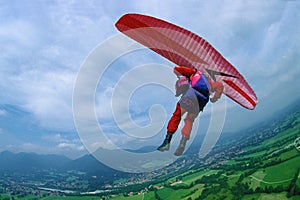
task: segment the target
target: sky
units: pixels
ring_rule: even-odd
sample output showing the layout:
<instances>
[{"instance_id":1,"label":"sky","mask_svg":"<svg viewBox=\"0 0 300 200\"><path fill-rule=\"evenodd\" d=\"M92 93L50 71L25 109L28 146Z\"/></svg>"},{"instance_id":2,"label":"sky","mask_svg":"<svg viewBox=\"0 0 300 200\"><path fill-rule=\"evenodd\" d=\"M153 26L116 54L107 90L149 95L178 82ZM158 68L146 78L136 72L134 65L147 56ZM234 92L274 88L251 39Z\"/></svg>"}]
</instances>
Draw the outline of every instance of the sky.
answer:
<instances>
[{"instance_id":1,"label":"sky","mask_svg":"<svg viewBox=\"0 0 300 200\"><path fill-rule=\"evenodd\" d=\"M87 153L86 147L74 121L73 93L79 73L89 55L106 42L115 42L107 52L117 52L125 43L117 43L120 34L113 24L125 13L137 13L154 16L181 26L201 36L209 42L229 61L240 71L257 94L259 102L256 108L252 111L243 108L230 100L223 97L226 102L226 114L222 134L246 129L268 118L300 98L300 83L299 78L300 72L300 1L237 1L233 0L221 1L185 1L173 0L157 1L153 0L125 1L118 2L101 0L97 1L43 1L33 0L15 1L0 1L0 89L0 151L48 153L62 154L72 158L78 157ZM169 73L165 72L166 68L162 67L156 71L147 71L147 75L155 80L156 74L162 74L172 85L176 80L171 70L174 64L146 49L138 51L130 51L114 60L99 80L95 95L95 113L104 131L109 133L111 140L124 148L139 148L146 144L153 145L160 143L164 134L160 129L158 135L147 138L140 137L141 140L129 139L120 133L125 126L131 130L153 123L165 124L174 108L176 101L172 89L166 89L159 84L145 85L134 90L127 105L133 124L124 121L117 123L111 105L118 105L118 101L114 102L112 98L116 89L116 84L137 66L142 67L150 63L169 67ZM206 129L210 113L210 105L200 116L200 126ZM97 147L114 147L110 143L97 141ZM151 106L159 104L160 108Z\"/></svg>"}]
</instances>

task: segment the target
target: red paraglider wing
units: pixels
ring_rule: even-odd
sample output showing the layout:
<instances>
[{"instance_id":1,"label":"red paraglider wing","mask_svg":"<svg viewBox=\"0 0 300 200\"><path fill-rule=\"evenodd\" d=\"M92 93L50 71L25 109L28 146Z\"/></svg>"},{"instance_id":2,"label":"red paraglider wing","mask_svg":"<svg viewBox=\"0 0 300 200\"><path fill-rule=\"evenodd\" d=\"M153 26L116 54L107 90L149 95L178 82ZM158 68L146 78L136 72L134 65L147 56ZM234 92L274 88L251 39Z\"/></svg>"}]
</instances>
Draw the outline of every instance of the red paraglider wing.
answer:
<instances>
[{"instance_id":1,"label":"red paraglider wing","mask_svg":"<svg viewBox=\"0 0 300 200\"><path fill-rule=\"evenodd\" d=\"M126 14L119 19L116 24L117 29L126 35L149 48L169 60L178 65L185 66L207 71L213 80L223 82L224 86L224 92L227 96L247 109L254 109L258 101L254 92L244 78L233 65L228 62L216 49L201 37L185 29L165 21L149 16L138 14Z\"/></svg>"}]
</instances>

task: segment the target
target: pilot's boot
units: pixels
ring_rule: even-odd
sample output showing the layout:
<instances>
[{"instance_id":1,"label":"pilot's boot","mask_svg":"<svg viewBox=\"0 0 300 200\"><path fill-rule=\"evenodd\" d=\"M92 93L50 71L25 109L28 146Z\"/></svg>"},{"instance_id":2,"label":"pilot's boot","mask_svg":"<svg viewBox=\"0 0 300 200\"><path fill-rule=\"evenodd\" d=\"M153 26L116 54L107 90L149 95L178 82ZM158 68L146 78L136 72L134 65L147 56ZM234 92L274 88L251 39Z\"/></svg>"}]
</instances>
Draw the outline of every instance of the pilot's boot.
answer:
<instances>
[{"instance_id":1,"label":"pilot's boot","mask_svg":"<svg viewBox=\"0 0 300 200\"><path fill-rule=\"evenodd\" d=\"M165 140L164 139L163 143L156 149L163 152L164 151L168 151L170 147L170 144L172 137L173 134L167 133Z\"/></svg>"},{"instance_id":2,"label":"pilot's boot","mask_svg":"<svg viewBox=\"0 0 300 200\"><path fill-rule=\"evenodd\" d=\"M188 139L187 137L183 136L182 137L180 143L174 154L175 156L179 156L182 155L183 151L184 153L186 143Z\"/></svg>"}]
</instances>

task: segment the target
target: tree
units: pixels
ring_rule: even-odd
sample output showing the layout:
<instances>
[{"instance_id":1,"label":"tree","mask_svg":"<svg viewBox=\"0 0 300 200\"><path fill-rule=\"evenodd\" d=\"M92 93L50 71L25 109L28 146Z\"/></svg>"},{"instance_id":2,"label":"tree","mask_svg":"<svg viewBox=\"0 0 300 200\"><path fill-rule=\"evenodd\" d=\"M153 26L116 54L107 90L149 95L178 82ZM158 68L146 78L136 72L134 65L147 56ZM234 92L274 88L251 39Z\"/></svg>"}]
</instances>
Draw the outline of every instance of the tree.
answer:
<instances>
[{"instance_id":1,"label":"tree","mask_svg":"<svg viewBox=\"0 0 300 200\"><path fill-rule=\"evenodd\" d=\"M160 200L161 200L161 199L157 192L158 191L157 188L154 189L155 199Z\"/></svg>"},{"instance_id":2,"label":"tree","mask_svg":"<svg viewBox=\"0 0 300 200\"><path fill-rule=\"evenodd\" d=\"M287 197L289 198L293 196L297 193L297 189L296 182L298 178L299 172L300 169L298 169L293 178L288 188L288 190Z\"/></svg>"}]
</instances>

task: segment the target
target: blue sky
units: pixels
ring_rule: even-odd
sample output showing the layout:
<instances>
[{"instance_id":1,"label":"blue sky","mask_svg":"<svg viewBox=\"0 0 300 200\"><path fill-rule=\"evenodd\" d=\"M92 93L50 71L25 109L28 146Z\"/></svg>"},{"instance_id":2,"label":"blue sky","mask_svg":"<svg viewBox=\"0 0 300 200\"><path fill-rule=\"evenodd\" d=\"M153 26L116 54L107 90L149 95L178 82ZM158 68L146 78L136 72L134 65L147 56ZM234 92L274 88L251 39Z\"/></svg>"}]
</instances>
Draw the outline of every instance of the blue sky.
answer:
<instances>
[{"instance_id":1,"label":"blue sky","mask_svg":"<svg viewBox=\"0 0 300 200\"><path fill-rule=\"evenodd\" d=\"M259 99L259 103L254 111L249 111L228 100L227 105L224 133L248 127L271 116L277 111L299 98L300 52L300 3L296 1L180 1L173 0L159 1L146 0L117 2L111 1L25 1L4 1L0 3L0 42L1 46L0 61L1 65L0 70L0 150L23 151L42 153L58 153L73 157L87 153L74 125L72 105L72 95L77 75L84 60L95 47L118 33L114 25L117 20L125 13L139 13L154 16L171 22L186 28L206 39L228 60L237 67L255 91ZM119 130L112 121L110 108L111 96L114 89L114 84L121 75L132 66L145 64L153 62L169 65L171 70L173 64L144 50L135 54L125 56L124 61L116 62L107 73L97 89L96 100L96 110L99 120L105 121L106 129L113 134L118 134ZM138 124L143 125L149 124L148 109L152 104L162 104L166 110L165 114L169 117L176 101L171 91L165 92L158 87L150 88L145 87L137 90L129 104L133 120ZM134 146L138 147L138 141L126 140L122 137L114 137L115 142L121 142L130 147ZM209 109L202 114L204 122L209 115ZM152 140L153 144L160 142L162 135ZM118 71L117 65L124 63L123 71ZM149 90L156 91L153 95L149 95ZM175 80L172 74L169 80Z\"/></svg>"}]
</instances>

